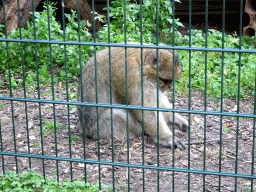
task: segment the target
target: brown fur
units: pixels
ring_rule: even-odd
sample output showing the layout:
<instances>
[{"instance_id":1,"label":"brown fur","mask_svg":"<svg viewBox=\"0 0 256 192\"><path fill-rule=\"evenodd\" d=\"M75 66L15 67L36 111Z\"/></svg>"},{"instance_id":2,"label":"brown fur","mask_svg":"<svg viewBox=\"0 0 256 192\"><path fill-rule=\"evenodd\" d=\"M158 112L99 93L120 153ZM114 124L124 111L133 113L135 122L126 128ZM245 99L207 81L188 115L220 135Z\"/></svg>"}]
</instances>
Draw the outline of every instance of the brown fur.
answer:
<instances>
[{"instance_id":1,"label":"brown fur","mask_svg":"<svg viewBox=\"0 0 256 192\"><path fill-rule=\"evenodd\" d=\"M144 100L144 106L157 107L157 62L156 49L143 48L143 92L141 85L141 48L127 48L127 86L128 92L126 92L125 48L115 47L111 47L111 54L112 94L112 104L124 104L142 106L142 92ZM174 78L173 75L173 50L159 49L158 53L159 73L159 83L160 87L159 94L159 107L172 108L172 104L169 103L168 99L162 92L171 87L171 82L180 76L181 72L181 67L178 56L175 52L174 59ZM99 130L100 136L107 138L111 138L111 116L110 109L99 107L98 112L99 124L97 125L97 112L95 107L84 107L78 106L78 112L80 124L85 126L86 135L97 139L97 126L99 126ZM142 114L141 110L128 110L128 113L123 109L117 109L113 108L113 124L114 136L119 137L125 136L127 127L126 116L128 114L128 121L130 135L139 135L142 131ZM110 98L109 59L109 50L108 48L96 53L98 103L111 103ZM83 102L96 102L95 79L95 71L94 56L87 63L84 68L82 76L83 94ZM172 133L166 124L173 123L173 114L170 112L159 112L159 140L161 145L168 146L172 146ZM157 142L157 111L145 111L143 115L144 119L144 126L145 132L151 136ZM188 126L188 121L178 114L175 114L175 123L184 130L184 127ZM78 92L78 101L81 101L81 85L79 85Z\"/></svg>"}]
</instances>

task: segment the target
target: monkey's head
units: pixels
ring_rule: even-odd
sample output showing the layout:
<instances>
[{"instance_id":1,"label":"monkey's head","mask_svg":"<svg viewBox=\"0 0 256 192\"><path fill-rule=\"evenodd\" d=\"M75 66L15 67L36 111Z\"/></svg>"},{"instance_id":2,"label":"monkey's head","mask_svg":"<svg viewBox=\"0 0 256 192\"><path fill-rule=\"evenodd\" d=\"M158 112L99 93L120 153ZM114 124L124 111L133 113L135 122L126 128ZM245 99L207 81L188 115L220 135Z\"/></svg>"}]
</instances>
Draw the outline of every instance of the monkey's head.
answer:
<instances>
[{"instance_id":1,"label":"monkey's head","mask_svg":"<svg viewBox=\"0 0 256 192\"><path fill-rule=\"evenodd\" d=\"M164 91L171 88L172 86L172 82L176 79L180 77L182 70L178 54L173 52L173 50L161 49L158 50L158 61L157 60L157 51L154 49L147 49L146 51L145 49L144 70L144 74L151 80L155 82L157 81L157 62L158 62L159 68L159 72L158 72L160 88L163 92ZM173 63L174 60L174 65ZM174 78L173 76L174 73Z\"/></svg>"}]
</instances>

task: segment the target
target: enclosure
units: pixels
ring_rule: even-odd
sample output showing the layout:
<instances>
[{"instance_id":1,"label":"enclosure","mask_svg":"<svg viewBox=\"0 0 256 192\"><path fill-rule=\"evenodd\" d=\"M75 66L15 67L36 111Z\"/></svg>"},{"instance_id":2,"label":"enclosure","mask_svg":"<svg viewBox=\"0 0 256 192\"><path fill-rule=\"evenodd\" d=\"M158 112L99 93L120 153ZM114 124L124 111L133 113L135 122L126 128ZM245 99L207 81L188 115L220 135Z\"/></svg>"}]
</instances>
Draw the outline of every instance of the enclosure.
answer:
<instances>
[{"instance_id":1,"label":"enclosure","mask_svg":"<svg viewBox=\"0 0 256 192\"><path fill-rule=\"evenodd\" d=\"M75 10L65 14L65 4L62 0L62 21L56 21L55 5L46 0L43 12L36 12L33 0L31 17L23 28L19 22L18 28L8 33L6 17L0 31L0 62L0 173L3 174L10 170L20 173L32 169L46 177L54 178L61 182L68 178L73 181L78 179L88 183L99 184L99 189L105 190L103 186L109 186L114 191L255 191L255 127L256 111L255 98L256 60L255 37L242 37L243 1L240 0L240 19L236 22L239 27L239 32L225 31L225 0L223 0L222 19L222 31L215 30L208 26L208 0L206 0L205 23L197 30L191 23L191 0L189 0L190 8L188 13L190 18L188 23L181 23L175 15L175 0L153 0L141 1L124 0L106 1L107 17L99 16L94 9L94 1L92 1L92 32L89 31L88 22L80 19L78 0ZM97 58L97 52L103 49L111 51L110 47L123 47L126 51L130 48L146 49L170 49L178 53L182 68L182 76L172 83L172 88L165 92L174 108L165 108L140 105L129 105L128 98L125 104L111 103L113 91L109 93L111 99L109 103L77 101L77 90L82 77L82 71L90 57ZM166 112L180 113L189 121L187 133L181 132L172 122L169 126L173 133L173 141L182 140L187 147L183 150L164 147L154 142L145 132L139 137L126 137L129 139L118 139L113 137L109 141L99 135L97 140L83 136L87 131L78 125L77 106L103 108L132 110ZM17 16L21 19L19 0L17 0ZM2 8L4 14L8 11L6 5L7 1L3 1ZM96 32L95 21L102 23L100 29ZM109 77L111 77L111 60L109 60ZM143 91L137 98L144 101ZM143 61L141 61L141 76L143 76ZM121 58L127 66L126 58ZM98 126L98 133L102 127ZM97 62L94 67L97 71ZM129 80L126 76L126 85ZM95 89L97 96L97 85Z\"/></svg>"}]
</instances>

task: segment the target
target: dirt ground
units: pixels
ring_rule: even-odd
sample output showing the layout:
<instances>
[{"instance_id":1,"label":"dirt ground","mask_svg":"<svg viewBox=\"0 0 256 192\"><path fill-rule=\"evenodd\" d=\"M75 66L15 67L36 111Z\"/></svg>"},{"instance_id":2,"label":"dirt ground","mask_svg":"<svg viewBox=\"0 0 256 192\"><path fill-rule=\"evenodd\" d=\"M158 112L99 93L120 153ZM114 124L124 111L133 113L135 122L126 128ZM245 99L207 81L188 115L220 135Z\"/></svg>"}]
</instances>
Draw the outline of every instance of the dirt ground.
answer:
<instances>
[{"instance_id":1,"label":"dirt ground","mask_svg":"<svg viewBox=\"0 0 256 192\"><path fill-rule=\"evenodd\" d=\"M190 114L190 152L188 147L184 150L175 149L174 155L172 149L159 147L159 165L170 167L174 166L178 168L219 171L221 166L221 171L235 173L237 159L237 173L246 174L251 174L252 170L253 119L240 118L239 122L235 117L223 117L221 122L220 116L210 115L205 116L197 114ZM29 134L29 145L31 154L42 154L42 143L43 145L43 154L52 156L65 157L69 158L71 153L73 158L84 158L83 137L77 126L77 116L75 107L71 106L69 119L67 106L56 104L54 108L52 104L28 102L26 107L24 102L0 100L0 111L2 146L2 151L28 153L28 143L27 126ZM115 186L116 190L127 191L129 182L130 191L143 191L143 169L137 168L129 168L118 166L113 167L108 165L87 164L77 163L71 163L67 161L59 161L57 170L56 161L36 159L31 158L31 168L42 175L44 166L46 176L56 179L58 173L60 181L71 177L71 169L73 178L81 179L85 174L85 167L87 182L98 184L100 178L102 185L112 185L114 172ZM205 191L218 191L219 176L206 175L205 179L202 174L188 174L183 172L159 171L159 184L160 191L172 191L173 183L176 191L187 191L189 185L191 191L202 191L205 180ZM129 142L129 159L127 156L128 150L126 141L114 139L114 161L127 163L128 159L130 164L143 164L143 151L142 138L131 138ZM92 160L112 161L112 150L111 141L100 140L100 145L94 140L86 137L86 158ZM250 190L251 181L247 179L228 177L221 177L221 191L234 191L236 181L238 191L245 191ZM144 165L157 165L157 146L145 135L144 156ZM144 169L145 191L157 191L158 171L151 169ZM191 96L191 110L204 110L204 95L194 90ZM14 156L0 157L0 173L3 173L3 162L5 170L16 170L16 161ZM240 101L240 113L253 113L253 97ZM223 102L223 111L236 112L237 101L225 98ZM188 109L188 96L175 97L175 108ZM55 90L56 100L66 100L66 90L63 84L58 84ZM29 169L29 159L18 157L17 162L19 172ZM214 101L207 99L207 111L220 111L220 100ZM189 134L175 129L175 138L181 140L187 145ZM52 99L50 86L41 90L41 99ZM76 86L69 86L70 99L75 101ZM14 90L13 97L23 97L23 90ZM33 91L28 91L27 98L37 98L38 94ZM222 143L221 164L220 163L220 127L222 127ZM9 96L9 89L1 88L1 96ZM238 154L236 160L236 139L238 129ZM57 130L56 137L52 126L55 118ZM69 145L69 137L68 124L70 127L71 145ZM40 115L42 120L42 136L40 129ZM204 133L206 141L204 149ZM189 114L183 114L187 119ZM206 155L204 165L204 150ZM15 143L13 130L15 130ZM26 118L26 110L28 115Z\"/></svg>"}]
</instances>

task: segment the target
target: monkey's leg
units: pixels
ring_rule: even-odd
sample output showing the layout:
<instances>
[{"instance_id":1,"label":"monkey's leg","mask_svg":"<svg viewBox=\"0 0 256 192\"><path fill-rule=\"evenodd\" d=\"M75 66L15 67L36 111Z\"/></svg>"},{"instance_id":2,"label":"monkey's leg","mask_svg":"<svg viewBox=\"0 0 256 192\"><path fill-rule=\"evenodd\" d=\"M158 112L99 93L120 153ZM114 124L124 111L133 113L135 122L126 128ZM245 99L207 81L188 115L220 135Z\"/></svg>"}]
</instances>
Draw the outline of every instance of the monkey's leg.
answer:
<instances>
[{"instance_id":1,"label":"monkey's leg","mask_svg":"<svg viewBox=\"0 0 256 192\"><path fill-rule=\"evenodd\" d=\"M132 117L129 111L128 110L128 114L125 110L121 109L112 109L112 114L113 132L115 137L121 138L125 138L127 135L127 124L128 126L129 134L129 136L132 136L141 134L141 129L142 131L141 125L135 120ZM111 121L111 109L107 109L103 111L99 117L99 121L100 137L104 137L110 139L111 137L111 126L112 128ZM97 122L96 120L93 130L95 131L94 135L97 134ZM128 116L128 124L127 123L127 114Z\"/></svg>"}]
</instances>

